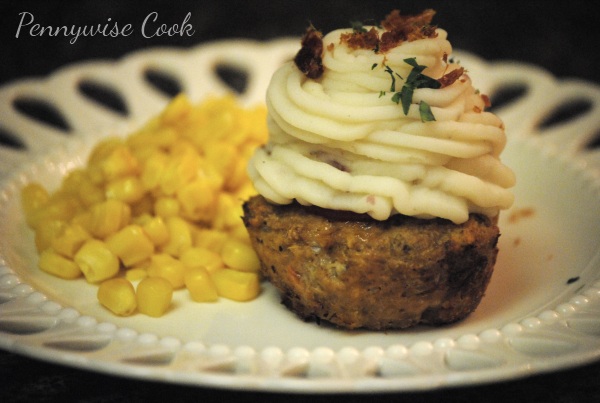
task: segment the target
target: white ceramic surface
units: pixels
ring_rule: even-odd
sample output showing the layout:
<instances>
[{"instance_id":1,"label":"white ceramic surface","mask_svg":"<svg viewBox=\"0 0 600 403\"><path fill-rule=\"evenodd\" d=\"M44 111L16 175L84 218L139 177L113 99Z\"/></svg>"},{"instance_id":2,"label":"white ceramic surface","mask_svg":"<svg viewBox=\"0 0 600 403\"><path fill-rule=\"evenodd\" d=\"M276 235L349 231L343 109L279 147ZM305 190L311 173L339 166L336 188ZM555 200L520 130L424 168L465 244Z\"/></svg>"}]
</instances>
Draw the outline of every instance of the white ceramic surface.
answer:
<instances>
[{"instance_id":1,"label":"white ceramic surface","mask_svg":"<svg viewBox=\"0 0 600 403\"><path fill-rule=\"evenodd\" d=\"M19 205L19 192L24 183L36 180L55 187L66 171L84 163L86 154L101 135L126 132L159 111L169 101L142 78L146 68L158 69L175 76L193 100L228 90L215 73L215 67L222 63L246 69L249 75L247 91L240 97L244 103L261 102L271 73L284 60L295 54L297 41L282 40L266 43L235 41L213 43L185 51L162 49L141 52L116 62L95 62L66 67L46 79L17 82L0 89L0 125L28 147L25 151L0 145L0 348L72 366L138 378L235 389L296 392L358 392L412 390L475 384L514 378L584 364L600 358L600 148L586 147L600 131L600 88L589 83L555 79L541 69L519 63L487 63L472 55L456 52L482 92L490 94L501 87L519 84L529 88L524 96L498 111L506 125L510 140L503 158L517 173L516 205L501 216L500 256L488 291L477 311L461 323L439 328L422 327L402 332L346 332L298 320L279 303L277 295L267 283L260 298L250 303L197 304L189 301L184 292L176 293L173 310L163 318L155 319L138 315L121 319L108 314L96 301L96 288L83 280L63 281L38 271L32 233L25 225ZM13 101L25 98L43 99L62 113L73 129L67 136L16 111ZM124 117L89 100L77 90L81 80L91 80L111 87L122 96L131 114ZM544 129L540 123L557 108L574 100L585 101L589 108L574 118Z\"/></svg>"}]
</instances>

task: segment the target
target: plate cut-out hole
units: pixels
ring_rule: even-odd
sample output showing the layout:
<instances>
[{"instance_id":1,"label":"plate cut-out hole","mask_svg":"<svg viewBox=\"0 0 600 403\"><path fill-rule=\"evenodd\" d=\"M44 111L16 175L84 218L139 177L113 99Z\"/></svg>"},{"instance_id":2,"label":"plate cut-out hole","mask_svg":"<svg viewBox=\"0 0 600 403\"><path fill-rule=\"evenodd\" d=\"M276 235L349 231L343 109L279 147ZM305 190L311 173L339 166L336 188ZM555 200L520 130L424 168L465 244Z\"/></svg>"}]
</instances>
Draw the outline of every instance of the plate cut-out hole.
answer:
<instances>
[{"instance_id":1,"label":"plate cut-out hole","mask_svg":"<svg viewBox=\"0 0 600 403\"><path fill-rule=\"evenodd\" d=\"M490 94L491 108L490 106L489 111L494 111L512 103L526 95L528 89L527 85L520 83L513 83L504 85L494 90L492 94Z\"/></svg>"},{"instance_id":2,"label":"plate cut-out hole","mask_svg":"<svg viewBox=\"0 0 600 403\"><path fill-rule=\"evenodd\" d=\"M600 150L600 128L599 130L595 132L596 133L592 136L592 140L586 145L586 148L591 149L596 149Z\"/></svg>"},{"instance_id":3,"label":"plate cut-out hole","mask_svg":"<svg viewBox=\"0 0 600 403\"><path fill-rule=\"evenodd\" d=\"M78 87L80 92L89 99L115 112L124 116L127 116L129 112L125 101L121 95L114 89L108 86L92 80L84 80L79 83Z\"/></svg>"},{"instance_id":4,"label":"plate cut-out hole","mask_svg":"<svg viewBox=\"0 0 600 403\"><path fill-rule=\"evenodd\" d=\"M546 129L569 121L583 115L590 110L592 105L590 101L586 99L571 99L564 102L554 109L542 119L538 126L541 129Z\"/></svg>"},{"instance_id":5,"label":"plate cut-out hole","mask_svg":"<svg viewBox=\"0 0 600 403\"><path fill-rule=\"evenodd\" d=\"M217 75L226 85L239 94L243 94L246 90L248 82L248 72L238 67L226 64L220 64L216 66L215 71Z\"/></svg>"},{"instance_id":6,"label":"plate cut-out hole","mask_svg":"<svg viewBox=\"0 0 600 403\"><path fill-rule=\"evenodd\" d=\"M182 87L178 79L171 74L164 71L153 68L147 68L144 73L144 78L151 86L167 96L172 98L182 92Z\"/></svg>"},{"instance_id":7,"label":"plate cut-out hole","mask_svg":"<svg viewBox=\"0 0 600 403\"><path fill-rule=\"evenodd\" d=\"M51 126L63 132L69 132L71 128L67 121L57 108L47 101L30 97L18 97L13 102L13 106L17 111L26 116L43 124Z\"/></svg>"},{"instance_id":8,"label":"plate cut-out hole","mask_svg":"<svg viewBox=\"0 0 600 403\"><path fill-rule=\"evenodd\" d=\"M22 150L27 149L25 145L18 137L7 130L0 126L0 146L16 149Z\"/></svg>"}]
</instances>

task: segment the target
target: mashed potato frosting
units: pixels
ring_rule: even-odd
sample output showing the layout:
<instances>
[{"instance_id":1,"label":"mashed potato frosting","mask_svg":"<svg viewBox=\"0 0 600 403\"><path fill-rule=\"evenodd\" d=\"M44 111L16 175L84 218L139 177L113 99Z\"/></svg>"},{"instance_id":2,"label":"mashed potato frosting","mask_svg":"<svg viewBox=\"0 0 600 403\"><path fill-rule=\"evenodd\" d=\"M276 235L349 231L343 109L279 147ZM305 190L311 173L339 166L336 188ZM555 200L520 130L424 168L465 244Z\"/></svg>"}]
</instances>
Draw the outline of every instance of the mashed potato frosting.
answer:
<instances>
[{"instance_id":1,"label":"mashed potato frosting","mask_svg":"<svg viewBox=\"0 0 600 403\"><path fill-rule=\"evenodd\" d=\"M391 29L383 23L384 27L364 27L336 30L324 36L313 60L321 70L316 74L309 74L292 61L285 64L274 74L267 91L269 142L255 152L247 169L257 191L274 204L288 204L295 200L302 204L368 214L376 220L385 220L395 213L425 218L441 217L458 223L465 222L471 212L493 216L512 205L515 176L499 159L506 142L503 122L495 115L485 110L488 101L473 85L465 68L450 58L452 50L445 31L425 24L417 29L431 31L427 36L414 36L392 32L397 37L392 46L382 40Z\"/></svg>"}]
</instances>

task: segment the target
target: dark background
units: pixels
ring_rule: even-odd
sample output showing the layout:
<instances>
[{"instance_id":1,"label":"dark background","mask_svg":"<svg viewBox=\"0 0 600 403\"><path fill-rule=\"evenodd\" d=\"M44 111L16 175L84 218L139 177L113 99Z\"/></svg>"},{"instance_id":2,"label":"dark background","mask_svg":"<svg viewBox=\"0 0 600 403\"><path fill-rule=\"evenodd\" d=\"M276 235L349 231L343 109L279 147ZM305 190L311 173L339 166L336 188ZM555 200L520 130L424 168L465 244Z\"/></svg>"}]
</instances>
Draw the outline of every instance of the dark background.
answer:
<instances>
[{"instance_id":1,"label":"dark background","mask_svg":"<svg viewBox=\"0 0 600 403\"><path fill-rule=\"evenodd\" d=\"M323 31L349 25L350 20L379 21L394 7L408 13L416 13L425 8L434 8L439 12L433 22L448 31L454 47L470 51L489 60L511 59L541 66L559 77L575 77L599 84L599 29L600 15L595 1L366 1L200 1L154 1L137 2L86 0L77 2L59 1L28 1L0 0L0 85L25 77L45 76L64 65L85 60L102 58L117 59L134 50L159 46L189 47L218 38L243 38L266 39L282 36L300 36L310 22ZM175 401L196 402L229 401L246 402L284 400L291 402L361 402L367 399L363 396L325 396L245 393L153 383L108 376L50 364L0 351L0 402L22 401L141 402L154 401L156 397ZM600 363L509 382L419 393L391 394L369 397L368 401L437 402L600 402ZM133 25L134 33L127 38L81 37L73 45L64 37L31 37L26 30L15 36L22 10L31 12L42 26L85 25L104 23L110 18L121 26L128 23ZM165 37L146 39L138 32L143 20L152 11L158 11L160 21L168 24L181 23L189 11L195 32L192 37Z\"/></svg>"},{"instance_id":2,"label":"dark background","mask_svg":"<svg viewBox=\"0 0 600 403\"><path fill-rule=\"evenodd\" d=\"M600 62L598 47L600 14L596 2L579 0L529 1L468 1L464 0L444 1L384 1L380 0L344 1L271 1L257 0L235 1L166 1L148 0L140 2L109 0L57 1L30 1L2 0L0 7L0 56L0 84L22 77L45 75L66 64L83 60L101 58L119 58L136 49L158 46L189 47L213 39L242 37L258 39L266 39L281 36L299 36L311 21L322 32L348 25L350 21L379 21L395 7L406 13L416 13L425 8L433 8L438 11L433 23L447 30L454 47L471 51L489 60L510 59L532 63L545 68L560 77L572 76L597 82ZM64 37L32 37L27 30L22 30L19 39L15 38L22 10L34 14L35 22L43 26L78 26L104 24L110 18L121 26L131 23L135 32L127 37L80 37L73 45ZM192 37L166 37L144 38L140 32L142 21L152 11L158 11L160 21L170 25L182 22L187 13L191 12L190 22L196 31Z\"/></svg>"}]
</instances>

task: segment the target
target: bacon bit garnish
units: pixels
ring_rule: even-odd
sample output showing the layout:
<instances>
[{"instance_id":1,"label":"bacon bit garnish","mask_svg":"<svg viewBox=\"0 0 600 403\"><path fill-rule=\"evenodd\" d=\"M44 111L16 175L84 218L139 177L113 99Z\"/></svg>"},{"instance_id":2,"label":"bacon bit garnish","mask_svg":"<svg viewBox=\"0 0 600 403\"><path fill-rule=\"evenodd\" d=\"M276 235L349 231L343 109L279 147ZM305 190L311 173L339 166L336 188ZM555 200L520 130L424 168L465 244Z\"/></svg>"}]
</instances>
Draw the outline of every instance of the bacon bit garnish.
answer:
<instances>
[{"instance_id":1,"label":"bacon bit garnish","mask_svg":"<svg viewBox=\"0 0 600 403\"><path fill-rule=\"evenodd\" d=\"M376 49L379 45L379 36L378 31L374 28L372 28L368 31L355 31L351 33L345 33L341 35L340 40L342 42L346 42L348 46L352 49Z\"/></svg>"},{"instance_id":2,"label":"bacon bit garnish","mask_svg":"<svg viewBox=\"0 0 600 403\"><path fill-rule=\"evenodd\" d=\"M405 16L401 15L399 10L393 10L385 19L381 24L383 28L387 31L382 35L380 47L380 52L385 52L397 46L404 41L412 41L420 39L436 37L437 35L435 26L430 25L433 17L435 15L435 11L431 9L426 9L422 13L412 16Z\"/></svg>"},{"instance_id":3,"label":"bacon bit garnish","mask_svg":"<svg viewBox=\"0 0 600 403\"><path fill-rule=\"evenodd\" d=\"M436 26L430 25L432 19L435 14L434 10L428 9L417 15L409 16L401 15L399 10L393 10L380 24L386 31L379 37L378 31L373 27L369 31L357 30L351 33L341 35L341 42L346 44L353 49L371 49L378 53L384 53L406 41L410 42L419 39L437 37Z\"/></svg>"},{"instance_id":4,"label":"bacon bit garnish","mask_svg":"<svg viewBox=\"0 0 600 403\"><path fill-rule=\"evenodd\" d=\"M311 26L307 30L301 42L301 48L295 56L294 61L297 67L309 78L314 79L318 78L323 74L324 68L322 64L323 40L322 42L323 34Z\"/></svg>"},{"instance_id":5,"label":"bacon bit garnish","mask_svg":"<svg viewBox=\"0 0 600 403\"><path fill-rule=\"evenodd\" d=\"M448 73L443 75L442 77L437 80L441 83L441 88L447 87L451 85L463 75L465 71L463 67L454 70Z\"/></svg>"},{"instance_id":6,"label":"bacon bit garnish","mask_svg":"<svg viewBox=\"0 0 600 403\"><path fill-rule=\"evenodd\" d=\"M490 96L484 95L486 94L482 94L480 95L484 103L485 108L490 108L492 106L491 101L489 97Z\"/></svg>"}]
</instances>

